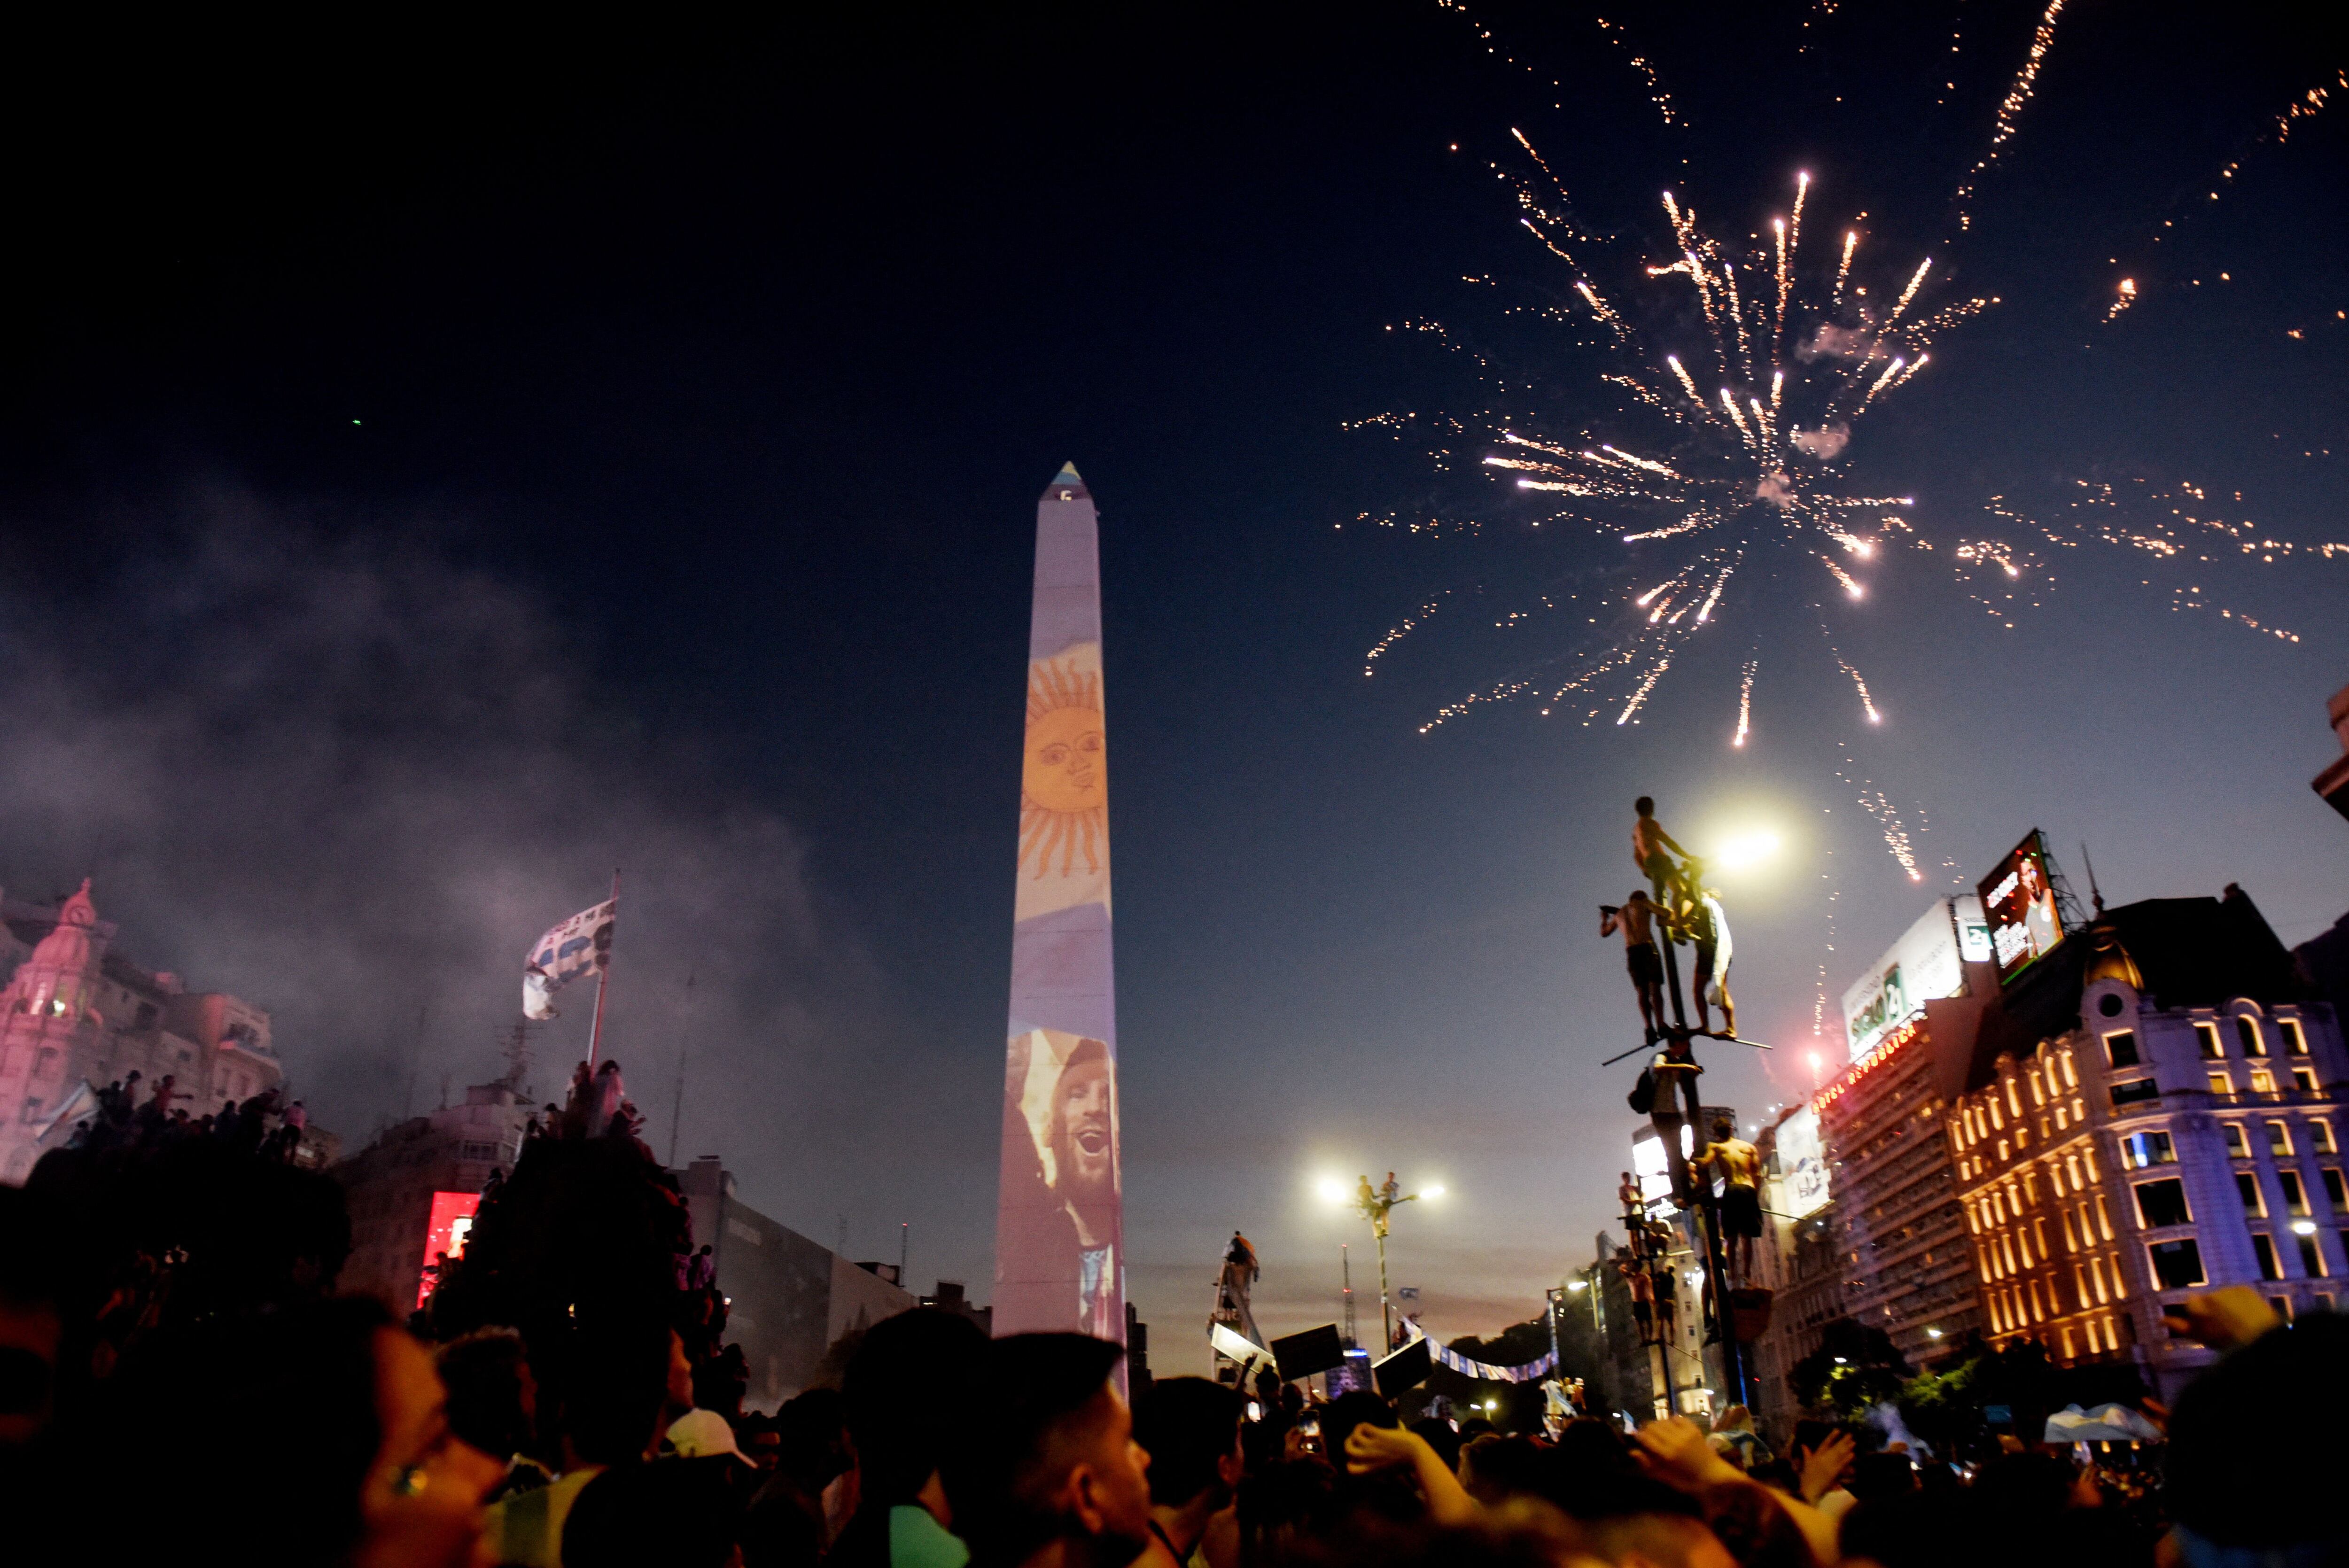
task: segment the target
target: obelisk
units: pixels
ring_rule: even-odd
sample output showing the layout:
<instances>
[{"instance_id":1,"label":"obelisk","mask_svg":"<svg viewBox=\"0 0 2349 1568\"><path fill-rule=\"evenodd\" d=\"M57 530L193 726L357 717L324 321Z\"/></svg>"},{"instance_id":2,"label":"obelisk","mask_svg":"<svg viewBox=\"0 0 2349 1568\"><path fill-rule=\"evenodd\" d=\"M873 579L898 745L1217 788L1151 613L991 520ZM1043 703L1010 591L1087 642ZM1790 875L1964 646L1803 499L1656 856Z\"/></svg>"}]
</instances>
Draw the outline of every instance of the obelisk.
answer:
<instances>
[{"instance_id":1,"label":"obelisk","mask_svg":"<svg viewBox=\"0 0 2349 1568\"><path fill-rule=\"evenodd\" d=\"M997 1335L1053 1329L1124 1341L1123 1264L1097 520L1092 500L1072 464L1064 466L1039 501L1023 753L993 1323Z\"/></svg>"}]
</instances>

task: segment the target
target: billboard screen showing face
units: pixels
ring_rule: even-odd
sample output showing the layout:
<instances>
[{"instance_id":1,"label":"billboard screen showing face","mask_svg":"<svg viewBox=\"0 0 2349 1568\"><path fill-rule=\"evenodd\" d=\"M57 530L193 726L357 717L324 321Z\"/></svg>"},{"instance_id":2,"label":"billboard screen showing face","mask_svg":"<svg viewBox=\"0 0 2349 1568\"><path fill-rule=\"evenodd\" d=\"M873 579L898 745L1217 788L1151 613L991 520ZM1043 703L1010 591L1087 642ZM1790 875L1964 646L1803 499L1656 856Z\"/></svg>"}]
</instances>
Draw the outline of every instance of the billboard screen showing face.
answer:
<instances>
[{"instance_id":1,"label":"billboard screen showing face","mask_svg":"<svg viewBox=\"0 0 2349 1568\"><path fill-rule=\"evenodd\" d=\"M1961 995L1966 989L1962 962L1969 957L1979 963L1989 958L1989 938L1978 901L1971 894L1936 901L1842 995L1849 1060L1858 1060L1902 1023L1922 1011L1928 999Z\"/></svg>"},{"instance_id":2,"label":"billboard screen showing face","mask_svg":"<svg viewBox=\"0 0 2349 1568\"><path fill-rule=\"evenodd\" d=\"M2001 982L2007 985L2061 942L2064 933L2050 876L2044 835L2035 828L1980 885L1978 890Z\"/></svg>"},{"instance_id":3,"label":"billboard screen showing face","mask_svg":"<svg viewBox=\"0 0 2349 1568\"><path fill-rule=\"evenodd\" d=\"M1788 1218L1798 1220L1820 1210L1829 1199L1829 1180L1816 1113L1806 1107L1785 1119L1776 1129L1775 1145L1781 1179L1781 1193Z\"/></svg>"}]
</instances>

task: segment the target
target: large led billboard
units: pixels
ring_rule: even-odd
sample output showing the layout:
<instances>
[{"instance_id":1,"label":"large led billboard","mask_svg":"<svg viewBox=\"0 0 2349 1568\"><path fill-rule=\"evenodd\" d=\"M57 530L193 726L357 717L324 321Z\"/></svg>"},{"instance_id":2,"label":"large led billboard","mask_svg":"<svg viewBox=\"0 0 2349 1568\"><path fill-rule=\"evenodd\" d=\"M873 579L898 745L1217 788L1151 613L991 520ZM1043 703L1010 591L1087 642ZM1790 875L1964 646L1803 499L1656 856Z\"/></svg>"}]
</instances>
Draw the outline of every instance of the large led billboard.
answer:
<instances>
[{"instance_id":1,"label":"large led billboard","mask_svg":"<svg viewBox=\"0 0 2349 1568\"><path fill-rule=\"evenodd\" d=\"M2002 984L2007 984L2054 948L2065 934L2054 890L2044 834L2035 828L2000 863L1997 869L1979 884L1979 896L1990 929L1994 959Z\"/></svg>"},{"instance_id":2,"label":"large led billboard","mask_svg":"<svg viewBox=\"0 0 2349 1568\"><path fill-rule=\"evenodd\" d=\"M1980 902L1971 894L1938 900L1842 995L1849 1061L1863 1057L1900 1024L1921 1013L1928 999L1965 994L1963 961L1983 962L1991 956L1991 944Z\"/></svg>"},{"instance_id":3,"label":"large led billboard","mask_svg":"<svg viewBox=\"0 0 2349 1568\"><path fill-rule=\"evenodd\" d=\"M1788 1219L1800 1220L1824 1207L1829 1197L1829 1179L1816 1112L1806 1107L1786 1117L1776 1128L1775 1148L1781 1180L1781 1196Z\"/></svg>"}]
</instances>

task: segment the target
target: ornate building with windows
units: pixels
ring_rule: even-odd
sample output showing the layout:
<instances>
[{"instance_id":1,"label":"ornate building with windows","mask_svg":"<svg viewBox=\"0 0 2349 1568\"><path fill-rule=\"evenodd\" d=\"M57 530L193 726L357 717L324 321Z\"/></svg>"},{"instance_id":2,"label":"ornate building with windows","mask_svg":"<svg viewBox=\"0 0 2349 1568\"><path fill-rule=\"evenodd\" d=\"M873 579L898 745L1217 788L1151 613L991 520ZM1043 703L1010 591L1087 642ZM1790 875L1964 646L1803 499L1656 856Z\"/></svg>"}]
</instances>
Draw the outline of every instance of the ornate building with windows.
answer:
<instances>
[{"instance_id":1,"label":"ornate building with windows","mask_svg":"<svg viewBox=\"0 0 2349 1568\"><path fill-rule=\"evenodd\" d=\"M53 906L0 898L0 966L12 975L0 994L0 1180L22 1183L41 1151L64 1140L70 1119L61 1117L85 1082L94 1089L140 1072L142 1104L167 1076L172 1079L173 1107L201 1117L228 1099L244 1099L281 1086L285 1074L272 1047L270 1015L232 995L187 992L175 974L147 972L113 951L114 924L98 919L87 879L79 890ZM302 1159L316 1163L332 1157L321 1136L305 1139Z\"/></svg>"},{"instance_id":2,"label":"ornate building with windows","mask_svg":"<svg viewBox=\"0 0 2349 1568\"><path fill-rule=\"evenodd\" d=\"M1964 1088L1943 1120L1989 1340L2037 1339L2059 1365L2133 1361L2166 1399L2213 1357L2195 1342L2168 1336L2162 1309L2189 1293L2233 1284L2258 1287L2285 1315L2335 1308L2349 1274L2349 1207L2339 1146L2349 1063L2333 1006L2313 995L2251 899L2231 884L2221 898L2149 900L2105 912L2011 984L1982 1017Z\"/></svg>"}]
</instances>

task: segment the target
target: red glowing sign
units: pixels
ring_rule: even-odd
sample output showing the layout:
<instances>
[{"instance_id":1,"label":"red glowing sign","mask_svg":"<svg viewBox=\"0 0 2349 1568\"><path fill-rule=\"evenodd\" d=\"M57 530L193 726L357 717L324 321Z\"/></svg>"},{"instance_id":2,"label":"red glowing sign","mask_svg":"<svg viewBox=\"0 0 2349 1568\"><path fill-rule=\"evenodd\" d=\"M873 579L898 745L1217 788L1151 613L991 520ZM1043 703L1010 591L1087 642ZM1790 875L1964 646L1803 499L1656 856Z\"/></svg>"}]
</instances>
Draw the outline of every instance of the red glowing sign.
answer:
<instances>
[{"instance_id":1,"label":"red glowing sign","mask_svg":"<svg viewBox=\"0 0 2349 1568\"><path fill-rule=\"evenodd\" d=\"M1913 1017L1882 1037L1879 1043L1862 1057L1855 1060L1847 1070L1814 1096L1810 1105L1815 1112L1822 1111L1855 1087L1868 1075L1889 1060L1923 1031L1924 1019L1920 1017Z\"/></svg>"},{"instance_id":2,"label":"red glowing sign","mask_svg":"<svg viewBox=\"0 0 2349 1568\"><path fill-rule=\"evenodd\" d=\"M424 1271L420 1279L417 1305L420 1310L438 1284L436 1264L443 1254L451 1259L462 1257L481 1196L475 1192L441 1191L434 1192L422 1261Z\"/></svg>"}]
</instances>

